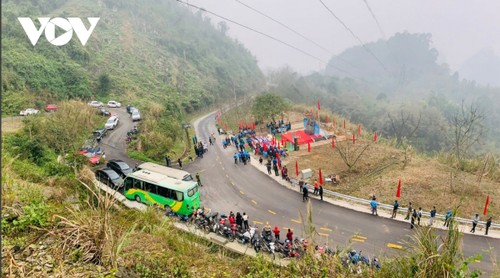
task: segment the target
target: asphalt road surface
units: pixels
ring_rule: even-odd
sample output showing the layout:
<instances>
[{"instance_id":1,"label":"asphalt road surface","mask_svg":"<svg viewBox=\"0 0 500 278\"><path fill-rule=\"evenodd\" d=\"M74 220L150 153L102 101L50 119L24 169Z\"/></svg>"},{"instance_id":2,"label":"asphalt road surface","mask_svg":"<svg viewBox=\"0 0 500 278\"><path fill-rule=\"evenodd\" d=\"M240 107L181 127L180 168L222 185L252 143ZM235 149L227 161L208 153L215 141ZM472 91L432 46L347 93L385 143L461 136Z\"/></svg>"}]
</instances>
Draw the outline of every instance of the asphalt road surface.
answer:
<instances>
[{"instance_id":1,"label":"asphalt road surface","mask_svg":"<svg viewBox=\"0 0 500 278\"><path fill-rule=\"evenodd\" d=\"M209 151L201 158L197 158L195 162L183 168L193 174L200 173L202 183L201 194L202 205L220 213L245 212L249 215L249 222L262 228L266 222L281 229L281 238L285 238L288 227L292 229L295 237L305 237L305 227L307 223L307 203L302 201L302 195L297 192L287 189L250 165L234 164L233 155L235 151L234 145L223 150L221 140L216 131L213 113L197 121L194 125L198 139L208 143L208 136L212 133L216 134L217 140L214 146L209 146ZM402 250L392 247L404 247L412 232L409 228L409 224L337 206L310 198L313 213L312 222L316 232L316 243L333 247L344 247L350 243L353 248L371 256L398 256ZM120 122L117 128L109 132L101 143L108 159L120 159L132 166L138 162L127 157L125 140L127 131L133 128L134 124L124 108L109 109L120 117ZM480 262L472 264L470 268L480 268L487 274L492 271L494 258L500 257L498 250L500 240L486 237L463 234L463 250L465 256L471 256L497 246L493 251L494 257L486 253ZM441 235L444 231L437 230Z\"/></svg>"},{"instance_id":2,"label":"asphalt road surface","mask_svg":"<svg viewBox=\"0 0 500 278\"><path fill-rule=\"evenodd\" d=\"M272 227L277 226L281 229L281 238L285 237L287 228L292 228L294 232L294 237L304 237L307 203L302 201L302 195L297 192L287 189L250 165L234 164L233 155L236 147L231 146L226 149L222 149L221 138L217 136L214 114L213 113L194 123L198 139L207 142L209 134L216 133L217 140L214 146L209 146L209 151L204 156L185 168L193 174L199 171L203 186L201 190L202 205L227 214L231 211L236 212L246 212L249 216L249 220L261 228L268 221ZM317 233L316 240L318 244L326 244L331 247L346 246L352 240L351 246L355 249L371 256L397 256L402 250L393 247L404 246L412 232L409 228L409 224L337 206L310 198L313 213L312 222ZM465 256L470 256L480 253L493 247L498 247L493 252L494 258L488 254L484 254L480 262L472 264L470 268L479 268L486 272L493 271L493 259L500 257L498 250L500 246L500 240L486 237L463 234L463 250ZM438 230L440 234L446 232Z\"/></svg>"}]
</instances>

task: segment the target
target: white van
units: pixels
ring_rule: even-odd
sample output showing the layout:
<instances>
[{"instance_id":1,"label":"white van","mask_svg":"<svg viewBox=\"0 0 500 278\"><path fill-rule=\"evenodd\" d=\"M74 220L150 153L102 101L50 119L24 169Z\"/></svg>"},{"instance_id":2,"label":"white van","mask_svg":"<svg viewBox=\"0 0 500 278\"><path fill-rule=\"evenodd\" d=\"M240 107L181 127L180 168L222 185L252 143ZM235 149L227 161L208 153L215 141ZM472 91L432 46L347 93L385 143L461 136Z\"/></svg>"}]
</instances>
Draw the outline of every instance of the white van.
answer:
<instances>
[{"instance_id":1,"label":"white van","mask_svg":"<svg viewBox=\"0 0 500 278\"><path fill-rule=\"evenodd\" d=\"M192 181L194 179L193 178L189 172L173 168L168 167L153 163L149 162L144 162L146 163L143 163L138 166L138 170L147 170L152 172L159 173L178 180L188 181Z\"/></svg>"}]
</instances>

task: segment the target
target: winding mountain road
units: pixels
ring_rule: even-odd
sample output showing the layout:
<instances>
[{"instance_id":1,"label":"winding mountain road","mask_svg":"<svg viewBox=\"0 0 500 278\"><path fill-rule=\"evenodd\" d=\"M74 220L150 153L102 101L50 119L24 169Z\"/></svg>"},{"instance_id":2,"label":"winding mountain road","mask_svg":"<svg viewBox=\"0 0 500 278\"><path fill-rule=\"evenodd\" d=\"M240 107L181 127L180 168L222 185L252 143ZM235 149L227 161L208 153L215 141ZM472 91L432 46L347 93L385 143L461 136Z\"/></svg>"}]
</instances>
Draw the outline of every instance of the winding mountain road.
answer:
<instances>
[{"instance_id":1,"label":"winding mountain road","mask_svg":"<svg viewBox=\"0 0 500 278\"><path fill-rule=\"evenodd\" d=\"M209 146L209 151L203 157L183 168L194 175L200 173L203 186L201 190L202 205L216 211L227 214L231 211L236 212L246 212L249 216L249 222L262 228L266 222L279 227L284 239L288 227L292 229L295 237L305 237L304 231L306 219L307 203L302 202L302 196L297 192L284 187L251 165L234 164L233 155L235 151L234 145L224 150L221 145L222 136L218 136L214 146ZM353 248L371 256L397 256L412 233L408 223L375 216L347 208L336 206L329 203L310 198L313 213L312 222L317 233L316 240L317 244L325 244L333 248L337 246L344 247L350 243ZM499 256L500 239L475 235L463 234L463 249L465 256L471 256L488 250L492 247L498 247L492 251L493 256L486 253L481 261L471 265L471 268L479 268L488 274L493 270L493 262ZM112 131L103 139L102 146L106 153L108 159L121 159L133 166L137 161L128 158L125 151L125 139L127 131L134 126L124 108L115 110L120 118L120 124L116 130ZM208 141L209 134L216 133L214 112L195 121L194 126L198 139ZM437 230L440 235L446 231Z\"/></svg>"}]
</instances>

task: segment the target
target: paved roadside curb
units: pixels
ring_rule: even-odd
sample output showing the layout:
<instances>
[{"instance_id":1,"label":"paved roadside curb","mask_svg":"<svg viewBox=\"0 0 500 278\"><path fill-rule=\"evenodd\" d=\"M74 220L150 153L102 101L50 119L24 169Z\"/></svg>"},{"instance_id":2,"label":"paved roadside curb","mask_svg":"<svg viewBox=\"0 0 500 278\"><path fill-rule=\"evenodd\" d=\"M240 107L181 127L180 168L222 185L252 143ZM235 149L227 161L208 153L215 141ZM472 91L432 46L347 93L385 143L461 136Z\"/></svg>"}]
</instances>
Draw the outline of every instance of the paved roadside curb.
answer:
<instances>
[{"instance_id":1,"label":"paved roadside curb","mask_svg":"<svg viewBox=\"0 0 500 278\"><path fill-rule=\"evenodd\" d=\"M301 199L302 194L298 185L286 181L281 178L281 176L275 176L273 171L270 176L267 172L266 166L264 164L260 165L256 156L252 154L252 158L249 163L258 170L281 185L291 190L295 191L300 195L296 198ZM369 214L371 214L371 209L367 202L366 207L357 203L347 201L338 197L324 193L323 197L323 201L334 205ZM484 226L481 221L476 228L476 233L470 233L471 226L460 224L458 226L459 231L466 234L500 239L500 231L491 227L490 227L488 235L484 235ZM398 214L396 218L392 219L392 208L388 209L379 205L378 210L378 216L391 219L395 221L404 222L410 225L410 220L404 220L405 215L401 214L401 207L398 211ZM433 226L435 228L443 230L448 230L443 226L444 222L436 217ZM319 196L312 194L311 188L313 189L312 185L309 185L309 198L314 198L320 200ZM429 218L422 216L421 222L426 226L429 222ZM402 210L406 211L406 207Z\"/></svg>"}]
</instances>

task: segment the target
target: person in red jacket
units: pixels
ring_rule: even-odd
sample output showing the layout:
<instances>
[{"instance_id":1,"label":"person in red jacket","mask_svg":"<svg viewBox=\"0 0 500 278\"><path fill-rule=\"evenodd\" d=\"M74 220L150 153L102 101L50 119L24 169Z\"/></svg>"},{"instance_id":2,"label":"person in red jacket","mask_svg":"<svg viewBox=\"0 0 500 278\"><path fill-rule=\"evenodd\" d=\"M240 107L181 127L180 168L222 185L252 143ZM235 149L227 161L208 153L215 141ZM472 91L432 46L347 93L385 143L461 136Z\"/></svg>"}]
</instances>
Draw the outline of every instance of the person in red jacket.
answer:
<instances>
[{"instance_id":1,"label":"person in red jacket","mask_svg":"<svg viewBox=\"0 0 500 278\"><path fill-rule=\"evenodd\" d=\"M275 236L275 239L279 241L280 237L280 231L278 227L279 226L275 226L273 232Z\"/></svg>"},{"instance_id":2,"label":"person in red jacket","mask_svg":"<svg viewBox=\"0 0 500 278\"><path fill-rule=\"evenodd\" d=\"M288 228L288 232L286 236L289 241L292 242L293 242L293 233L290 228L289 230Z\"/></svg>"}]
</instances>

